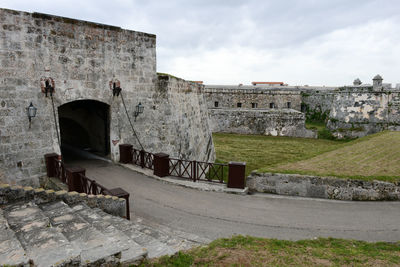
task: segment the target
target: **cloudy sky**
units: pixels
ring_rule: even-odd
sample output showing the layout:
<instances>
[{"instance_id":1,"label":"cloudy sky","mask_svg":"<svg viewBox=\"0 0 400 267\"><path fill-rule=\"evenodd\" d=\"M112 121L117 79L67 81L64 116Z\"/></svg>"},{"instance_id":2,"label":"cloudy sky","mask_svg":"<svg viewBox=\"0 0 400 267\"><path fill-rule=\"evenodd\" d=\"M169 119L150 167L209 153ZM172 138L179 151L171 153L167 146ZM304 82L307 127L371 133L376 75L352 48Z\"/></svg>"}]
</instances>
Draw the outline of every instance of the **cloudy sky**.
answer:
<instances>
[{"instance_id":1,"label":"cloudy sky","mask_svg":"<svg viewBox=\"0 0 400 267\"><path fill-rule=\"evenodd\" d=\"M292 85L338 85L351 84L354 79L358 77L365 83L370 83L373 76L379 73L383 76L384 82L400 83L400 0L226 0L71 0L67 1L47 0L1 0L0 7L33 12L41 12L119 26L123 28L157 34L157 58L158 72L165 72L190 80L202 80L207 84L248 84L252 81L282 81Z\"/></svg>"}]
</instances>

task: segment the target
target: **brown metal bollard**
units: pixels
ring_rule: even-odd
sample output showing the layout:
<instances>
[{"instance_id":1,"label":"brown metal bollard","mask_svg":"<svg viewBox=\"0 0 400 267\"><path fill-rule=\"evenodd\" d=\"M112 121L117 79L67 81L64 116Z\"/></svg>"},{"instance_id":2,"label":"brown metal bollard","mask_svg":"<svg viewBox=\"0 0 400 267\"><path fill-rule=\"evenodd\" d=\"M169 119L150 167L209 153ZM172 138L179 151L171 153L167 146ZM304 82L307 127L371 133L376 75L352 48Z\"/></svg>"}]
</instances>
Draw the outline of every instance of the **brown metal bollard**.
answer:
<instances>
[{"instance_id":1,"label":"brown metal bollard","mask_svg":"<svg viewBox=\"0 0 400 267\"><path fill-rule=\"evenodd\" d=\"M56 175L56 166L55 162L59 155L55 153L48 153L50 154L45 154L45 160L47 175L49 177L55 177Z\"/></svg>"},{"instance_id":2,"label":"brown metal bollard","mask_svg":"<svg viewBox=\"0 0 400 267\"><path fill-rule=\"evenodd\" d=\"M133 146L129 144L121 144L119 145L120 157L120 162L123 163L132 163L132 159L133 155L132 154L132 148Z\"/></svg>"},{"instance_id":3,"label":"brown metal bollard","mask_svg":"<svg viewBox=\"0 0 400 267\"><path fill-rule=\"evenodd\" d=\"M156 153L158 154L154 154L154 175L156 175L160 177L164 177L169 175L169 155L164 153Z\"/></svg>"},{"instance_id":4,"label":"brown metal bollard","mask_svg":"<svg viewBox=\"0 0 400 267\"><path fill-rule=\"evenodd\" d=\"M113 188L115 189L106 190L105 192L106 194L118 197L123 198L126 200L126 217L129 221L130 219L130 213L129 202L129 198L130 194L121 188Z\"/></svg>"},{"instance_id":5,"label":"brown metal bollard","mask_svg":"<svg viewBox=\"0 0 400 267\"><path fill-rule=\"evenodd\" d=\"M227 183L227 188L237 188L244 189L246 184L245 181L245 171L246 163L244 162L229 162L228 185Z\"/></svg>"},{"instance_id":6,"label":"brown metal bollard","mask_svg":"<svg viewBox=\"0 0 400 267\"><path fill-rule=\"evenodd\" d=\"M79 193L84 193L83 186L82 182L81 175L85 175L85 169L80 167L71 167L66 169L67 180L68 190L71 191L75 191Z\"/></svg>"}]
</instances>

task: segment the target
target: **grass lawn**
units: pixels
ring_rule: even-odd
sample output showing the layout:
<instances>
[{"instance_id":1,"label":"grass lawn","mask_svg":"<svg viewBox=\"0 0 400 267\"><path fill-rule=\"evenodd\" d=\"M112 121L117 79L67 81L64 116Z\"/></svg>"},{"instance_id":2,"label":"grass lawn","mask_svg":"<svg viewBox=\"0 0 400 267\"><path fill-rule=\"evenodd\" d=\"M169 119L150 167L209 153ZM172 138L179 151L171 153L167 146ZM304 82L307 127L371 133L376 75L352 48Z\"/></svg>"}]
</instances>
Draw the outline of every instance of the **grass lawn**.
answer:
<instances>
[{"instance_id":1,"label":"grass lawn","mask_svg":"<svg viewBox=\"0 0 400 267\"><path fill-rule=\"evenodd\" d=\"M256 135L245 135L231 134L215 133L213 137L217 158L217 162L242 161L246 162L246 176L252 171L261 168L271 168L280 164L289 163L311 158L322 153L334 150L348 143L349 142L316 139L281 137L276 137Z\"/></svg>"},{"instance_id":2,"label":"grass lawn","mask_svg":"<svg viewBox=\"0 0 400 267\"><path fill-rule=\"evenodd\" d=\"M400 132L391 132L387 131L350 141L340 141L321 139L313 139L248 135L228 134L213 134L217 158L219 162L242 161L246 162L246 175L255 170L262 172L270 172L293 173L360 179L367 180L400 181Z\"/></svg>"},{"instance_id":3,"label":"grass lawn","mask_svg":"<svg viewBox=\"0 0 400 267\"><path fill-rule=\"evenodd\" d=\"M289 241L238 236L228 239L219 239L214 241L207 246L195 248L188 251L180 252L173 256L167 256L154 260L145 262L142 266L250 266L399 266L400 260L400 243L384 243L384 242L372 243L358 241L327 238L321 238L313 240Z\"/></svg>"},{"instance_id":4,"label":"grass lawn","mask_svg":"<svg viewBox=\"0 0 400 267\"><path fill-rule=\"evenodd\" d=\"M282 163L271 169L276 172L284 172L310 174L329 176L346 177L367 180L375 179L389 181L400 181L400 132L383 132L352 141L341 147L333 151L321 154L309 159L296 162L286 163ZM268 168L262 168L265 170Z\"/></svg>"}]
</instances>

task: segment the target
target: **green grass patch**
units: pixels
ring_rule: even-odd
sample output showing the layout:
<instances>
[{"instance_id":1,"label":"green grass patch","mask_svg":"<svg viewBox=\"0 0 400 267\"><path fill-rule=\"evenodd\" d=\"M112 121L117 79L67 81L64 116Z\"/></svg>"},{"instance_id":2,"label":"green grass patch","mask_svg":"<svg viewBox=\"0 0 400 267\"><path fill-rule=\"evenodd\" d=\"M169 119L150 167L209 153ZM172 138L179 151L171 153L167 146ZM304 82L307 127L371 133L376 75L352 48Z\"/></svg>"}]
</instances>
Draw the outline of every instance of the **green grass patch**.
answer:
<instances>
[{"instance_id":1,"label":"green grass patch","mask_svg":"<svg viewBox=\"0 0 400 267\"><path fill-rule=\"evenodd\" d=\"M291 241L260 238L245 236L237 236L230 238L223 238L214 241L207 246L194 248L188 251L180 252L174 256L166 257L144 262L141 266L256 266L399 266L400 258L400 243L388 243L384 242L370 243L362 241L348 240L328 238L322 238L311 240Z\"/></svg>"},{"instance_id":2,"label":"green grass patch","mask_svg":"<svg viewBox=\"0 0 400 267\"><path fill-rule=\"evenodd\" d=\"M360 179L369 181L378 180L396 182L400 182L400 132L383 132L354 140L339 141L335 140L279 137L252 135L225 134L219 133L213 135L217 158L217 162L239 161L246 162L246 176L254 170L261 172L272 172L300 174L323 176L334 176L340 178Z\"/></svg>"},{"instance_id":3,"label":"green grass patch","mask_svg":"<svg viewBox=\"0 0 400 267\"><path fill-rule=\"evenodd\" d=\"M276 137L256 135L242 135L234 134L214 133L213 137L217 158L217 162L222 162L226 163L232 161L246 162L246 175L250 174L251 171L259 169L271 168L281 164L289 163L311 158L320 154L337 149L341 146L346 144L346 142L340 141L300 138L280 137Z\"/></svg>"},{"instance_id":4,"label":"green grass patch","mask_svg":"<svg viewBox=\"0 0 400 267\"><path fill-rule=\"evenodd\" d=\"M342 178L348 178L366 180L380 180L392 182L400 182L400 132L383 132L355 140L347 143L347 144L336 149L310 158L295 162L287 163L282 163L271 168L263 168L260 170L277 172L290 173L309 174L321 176L334 176Z\"/></svg>"}]
</instances>

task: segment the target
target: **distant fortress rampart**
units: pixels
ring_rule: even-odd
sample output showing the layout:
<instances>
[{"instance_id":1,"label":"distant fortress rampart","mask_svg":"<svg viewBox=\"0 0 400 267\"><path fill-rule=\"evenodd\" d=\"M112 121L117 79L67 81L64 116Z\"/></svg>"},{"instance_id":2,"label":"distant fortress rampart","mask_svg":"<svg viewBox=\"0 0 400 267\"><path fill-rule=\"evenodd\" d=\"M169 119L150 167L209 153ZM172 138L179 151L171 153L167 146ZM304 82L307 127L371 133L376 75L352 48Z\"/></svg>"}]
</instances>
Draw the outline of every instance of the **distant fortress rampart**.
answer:
<instances>
[{"instance_id":1,"label":"distant fortress rampart","mask_svg":"<svg viewBox=\"0 0 400 267\"><path fill-rule=\"evenodd\" d=\"M384 130L400 130L400 87L398 83L394 89L390 84L383 83L383 78L377 74L373 79L371 84L363 84L357 78L352 85L340 87L310 86L289 86L283 83L255 82L251 85L206 85L204 91L210 115L212 130L216 132L228 132L307 137L314 137L309 132L304 130L304 122L305 118L323 120L336 138L352 138L359 137ZM257 111L265 116L269 112L274 114L275 121L267 120L263 122L255 117L260 117ZM294 134L293 129L302 129ZM297 112L303 112L303 119ZM287 130L289 124L292 130Z\"/></svg>"}]
</instances>

